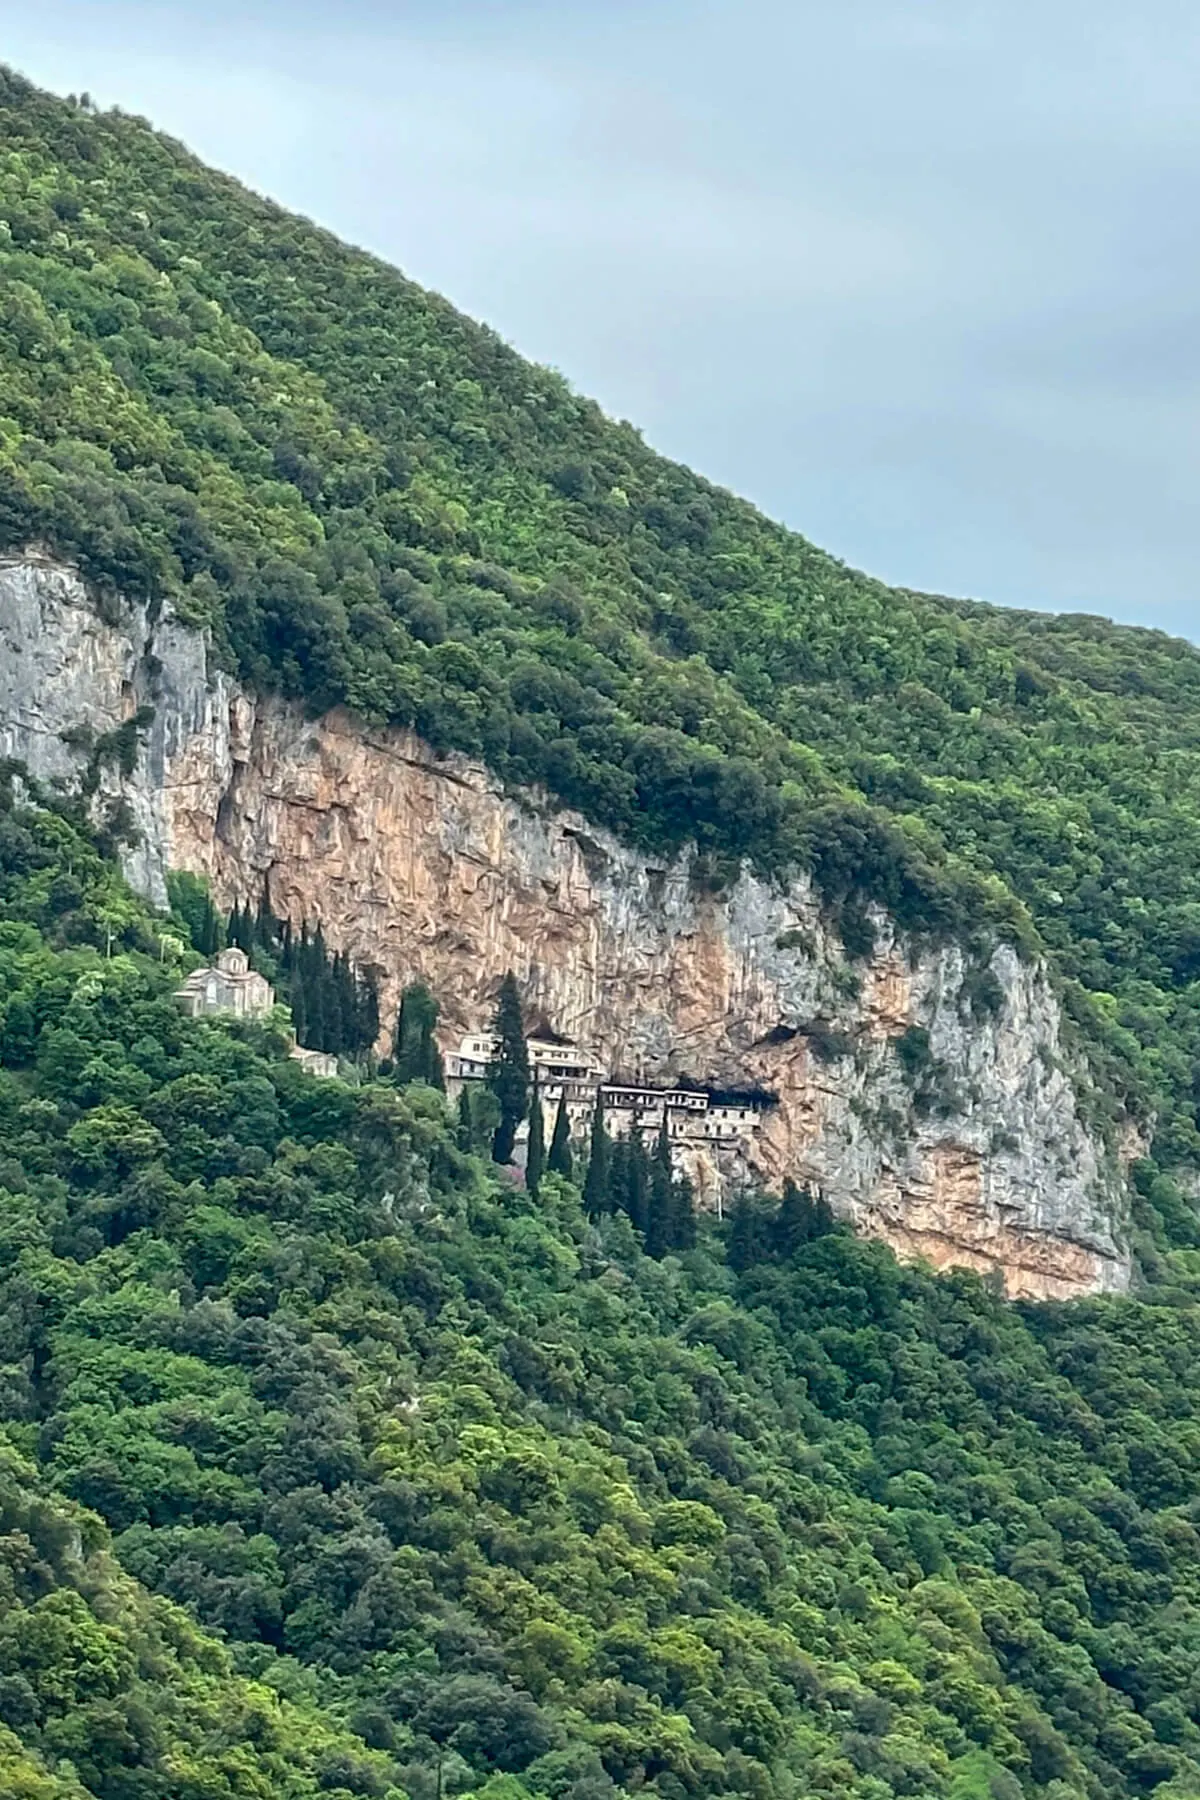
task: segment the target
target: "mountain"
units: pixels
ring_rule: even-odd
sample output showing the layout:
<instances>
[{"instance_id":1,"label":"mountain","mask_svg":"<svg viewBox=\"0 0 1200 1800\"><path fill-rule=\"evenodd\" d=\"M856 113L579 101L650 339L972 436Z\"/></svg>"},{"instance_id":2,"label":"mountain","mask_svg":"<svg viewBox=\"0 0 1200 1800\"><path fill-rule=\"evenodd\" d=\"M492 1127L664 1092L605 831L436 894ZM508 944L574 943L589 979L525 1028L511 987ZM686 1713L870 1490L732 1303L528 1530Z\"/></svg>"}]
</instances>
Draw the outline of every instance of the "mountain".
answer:
<instances>
[{"instance_id":1,"label":"mountain","mask_svg":"<svg viewBox=\"0 0 1200 1800\"><path fill-rule=\"evenodd\" d=\"M23 1800L255 1800L262 1794L560 1800L709 1796L1075 1800L1200 1792L1197 1302L1198 652L1159 635L885 589L670 462L435 297L215 174L142 122L0 76L0 1529L0 1777ZM400 989L423 979L454 1031L482 1026L505 968L521 975L527 1022L591 1034L610 1065L771 1090L772 1109L727 1218L680 1215L662 1242L649 1229L651 1170L623 1151L603 1184L547 1175L534 1196L491 1159L483 1114L369 1054L316 1081L289 1054L285 1020L185 1019L173 991L219 942L228 924L300 1015L320 989L326 1050L350 1045L341 995L378 985L387 1052Z\"/></svg>"},{"instance_id":2,"label":"mountain","mask_svg":"<svg viewBox=\"0 0 1200 1800\"><path fill-rule=\"evenodd\" d=\"M7 75L0 96L5 151L0 540L14 547L41 540L74 558L100 589L161 605L212 631L221 657L250 685L416 729L431 746L481 757L505 782L539 785L633 844L662 852L695 840L719 877L747 856L764 872L809 868L829 908L861 942L864 898L879 900L904 929L934 936L996 930L1047 949L1094 1047L1114 1121L1125 1103L1157 1122L1158 1151L1170 1161L1197 1154L1193 1070L1200 1058L1192 983L1200 968L1199 655L1183 642L1090 620L1008 613L887 588L853 572L676 465L433 295L212 172L139 120L62 103Z\"/></svg>"}]
</instances>

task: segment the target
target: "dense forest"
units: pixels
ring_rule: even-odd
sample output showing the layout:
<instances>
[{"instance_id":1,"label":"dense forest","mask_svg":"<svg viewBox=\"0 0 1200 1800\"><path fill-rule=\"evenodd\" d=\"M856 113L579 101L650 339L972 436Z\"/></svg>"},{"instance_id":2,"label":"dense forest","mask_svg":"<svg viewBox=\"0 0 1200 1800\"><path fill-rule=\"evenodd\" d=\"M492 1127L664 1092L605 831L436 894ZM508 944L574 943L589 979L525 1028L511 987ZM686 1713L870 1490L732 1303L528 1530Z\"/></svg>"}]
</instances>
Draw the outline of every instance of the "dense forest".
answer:
<instances>
[{"instance_id":1,"label":"dense forest","mask_svg":"<svg viewBox=\"0 0 1200 1800\"><path fill-rule=\"evenodd\" d=\"M0 548L41 540L78 560L103 595L145 598L210 627L220 652L250 683L418 728L433 745L480 754L511 783L538 783L635 842L666 849L694 840L717 884L747 857L769 872L809 868L856 950L870 947L864 898L877 898L913 933L1006 933L1049 950L1116 1117L1124 1099L1157 1120L1159 1160L1197 1159L1200 1053L1200 655L1182 642L1093 620L1004 612L888 588L857 574L645 446L637 434L404 277L212 172L141 120L53 98L0 71Z\"/></svg>"},{"instance_id":2,"label":"dense forest","mask_svg":"<svg viewBox=\"0 0 1200 1800\"><path fill-rule=\"evenodd\" d=\"M0 809L0 1787L23 1800L244 1800L487 1794L489 1800L619 1800L619 1794L1033 1800L1194 1795L1200 1788L1199 1252L1171 1241L1188 1214L1165 1176L1140 1169L1142 1254L1153 1279L1139 1298L1017 1310L972 1276L906 1270L792 1192L782 1203L745 1198L725 1225L703 1219L676 1248L653 1244L619 1199L587 1203L589 1163L576 1145L573 1179L547 1166L534 1199L465 1134L439 1088L407 1067L429 1015L411 1002L395 1059L351 1085L300 1071L275 1023L187 1020L171 999L203 909L152 917L86 832L78 807L22 804L10 779Z\"/></svg>"}]
</instances>

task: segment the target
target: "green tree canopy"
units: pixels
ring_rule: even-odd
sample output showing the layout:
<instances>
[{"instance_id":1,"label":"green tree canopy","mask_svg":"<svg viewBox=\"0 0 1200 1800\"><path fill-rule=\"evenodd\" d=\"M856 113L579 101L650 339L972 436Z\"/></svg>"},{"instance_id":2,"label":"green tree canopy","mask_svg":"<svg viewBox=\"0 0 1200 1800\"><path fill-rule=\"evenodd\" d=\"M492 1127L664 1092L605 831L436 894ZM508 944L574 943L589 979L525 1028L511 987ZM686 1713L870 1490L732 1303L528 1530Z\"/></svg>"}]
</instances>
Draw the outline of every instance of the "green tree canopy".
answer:
<instances>
[{"instance_id":1,"label":"green tree canopy","mask_svg":"<svg viewBox=\"0 0 1200 1800\"><path fill-rule=\"evenodd\" d=\"M445 1083L443 1066L435 1035L439 1011L437 1002L424 984L416 983L406 987L401 998L393 1044L394 1078L402 1084L418 1080L438 1089L444 1089Z\"/></svg>"},{"instance_id":2,"label":"green tree canopy","mask_svg":"<svg viewBox=\"0 0 1200 1800\"><path fill-rule=\"evenodd\" d=\"M505 974L500 987L493 1029L496 1042L494 1057L488 1071L488 1083L499 1107L500 1115L493 1142L493 1157L499 1164L511 1161L517 1127L525 1117L530 1088L530 1067L519 992L514 974L510 971Z\"/></svg>"}]
</instances>

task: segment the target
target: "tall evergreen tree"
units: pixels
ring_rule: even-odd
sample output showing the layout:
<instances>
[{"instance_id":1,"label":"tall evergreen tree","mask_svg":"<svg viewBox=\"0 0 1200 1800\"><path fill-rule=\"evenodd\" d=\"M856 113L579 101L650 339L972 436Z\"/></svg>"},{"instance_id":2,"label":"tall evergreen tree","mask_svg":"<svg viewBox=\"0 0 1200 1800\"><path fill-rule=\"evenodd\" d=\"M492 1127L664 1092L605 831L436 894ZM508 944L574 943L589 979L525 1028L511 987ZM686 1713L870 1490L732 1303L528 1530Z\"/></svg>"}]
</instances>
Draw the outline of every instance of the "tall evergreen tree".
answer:
<instances>
[{"instance_id":1,"label":"tall evergreen tree","mask_svg":"<svg viewBox=\"0 0 1200 1800\"><path fill-rule=\"evenodd\" d=\"M420 1080L440 1089L444 1089L444 1075L441 1056L434 1036L439 1014L438 1002L423 983L412 983L402 993L393 1045L396 1080L403 1083Z\"/></svg>"},{"instance_id":2,"label":"tall evergreen tree","mask_svg":"<svg viewBox=\"0 0 1200 1800\"><path fill-rule=\"evenodd\" d=\"M684 1174L673 1181L671 1213L670 1245L673 1250L682 1251L693 1249L696 1242L696 1221L694 1191L691 1180Z\"/></svg>"},{"instance_id":3,"label":"tall evergreen tree","mask_svg":"<svg viewBox=\"0 0 1200 1800\"><path fill-rule=\"evenodd\" d=\"M210 898L206 896L206 900L200 927L201 941L198 946L202 954L214 959L221 947L221 933L219 916Z\"/></svg>"},{"instance_id":4,"label":"tall evergreen tree","mask_svg":"<svg viewBox=\"0 0 1200 1800\"><path fill-rule=\"evenodd\" d=\"M477 1148L475 1140L475 1123L471 1099L471 1083L464 1083L459 1095L456 1124L456 1140L460 1149L467 1154Z\"/></svg>"},{"instance_id":5,"label":"tall evergreen tree","mask_svg":"<svg viewBox=\"0 0 1200 1800\"><path fill-rule=\"evenodd\" d=\"M813 1203L813 1218L812 1237L817 1238L833 1232L837 1226L837 1220L824 1194L819 1191Z\"/></svg>"},{"instance_id":6,"label":"tall evergreen tree","mask_svg":"<svg viewBox=\"0 0 1200 1800\"><path fill-rule=\"evenodd\" d=\"M307 1021L309 1047L324 1051L329 1049L326 1025L325 994L323 984L312 976L311 972L302 977Z\"/></svg>"},{"instance_id":7,"label":"tall evergreen tree","mask_svg":"<svg viewBox=\"0 0 1200 1800\"><path fill-rule=\"evenodd\" d=\"M495 1097L485 1083L478 1081L467 1081L464 1085L460 1095L458 1114L458 1140L462 1149L478 1153L491 1146L498 1119L498 1104Z\"/></svg>"},{"instance_id":8,"label":"tall evergreen tree","mask_svg":"<svg viewBox=\"0 0 1200 1800\"><path fill-rule=\"evenodd\" d=\"M546 1165L543 1110L541 1099L535 1082L530 1105L526 1168L526 1188L535 1198L538 1194Z\"/></svg>"},{"instance_id":9,"label":"tall evergreen tree","mask_svg":"<svg viewBox=\"0 0 1200 1800\"><path fill-rule=\"evenodd\" d=\"M235 904L230 913L227 928L227 940L229 944L239 947L248 953L253 948L252 919L248 905L245 909L239 904Z\"/></svg>"},{"instance_id":10,"label":"tall evergreen tree","mask_svg":"<svg viewBox=\"0 0 1200 1800\"><path fill-rule=\"evenodd\" d=\"M672 1246L673 1172L666 1106L650 1167L645 1235L646 1253L659 1260Z\"/></svg>"},{"instance_id":11,"label":"tall evergreen tree","mask_svg":"<svg viewBox=\"0 0 1200 1800\"><path fill-rule=\"evenodd\" d=\"M727 1261L736 1272L742 1273L764 1259L766 1244L761 1211L749 1194L744 1190L738 1194L731 1211L727 1241Z\"/></svg>"},{"instance_id":12,"label":"tall evergreen tree","mask_svg":"<svg viewBox=\"0 0 1200 1800\"><path fill-rule=\"evenodd\" d=\"M323 960L323 937L311 938L305 920L296 954L293 988L293 1006L298 1002L305 1021L305 1036L297 1040L305 1047L326 1051L327 1043L324 985L321 979Z\"/></svg>"},{"instance_id":13,"label":"tall evergreen tree","mask_svg":"<svg viewBox=\"0 0 1200 1800\"><path fill-rule=\"evenodd\" d=\"M213 903L207 884L202 878L183 872L172 872L167 879L168 895L173 913L186 928L187 935L196 951L210 960L215 956L223 940L221 919Z\"/></svg>"},{"instance_id":14,"label":"tall evergreen tree","mask_svg":"<svg viewBox=\"0 0 1200 1800\"><path fill-rule=\"evenodd\" d=\"M310 1028L305 987L303 980L297 974L292 980L290 997L293 1028L297 1044L302 1047L311 1047Z\"/></svg>"},{"instance_id":15,"label":"tall evergreen tree","mask_svg":"<svg viewBox=\"0 0 1200 1800\"><path fill-rule=\"evenodd\" d=\"M634 1227L645 1235L648 1225L650 1173L649 1161L641 1133L635 1129L630 1134L628 1145L625 1206Z\"/></svg>"},{"instance_id":16,"label":"tall evergreen tree","mask_svg":"<svg viewBox=\"0 0 1200 1800\"><path fill-rule=\"evenodd\" d=\"M322 1047L332 1053L340 1055L347 1049L344 1013L344 985L341 954L336 952L331 963L322 958L318 966L317 977L322 990L326 1042Z\"/></svg>"},{"instance_id":17,"label":"tall evergreen tree","mask_svg":"<svg viewBox=\"0 0 1200 1800\"><path fill-rule=\"evenodd\" d=\"M360 1052L372 1050L378 1040L380 1028L378 990L374 977L360 974L356 980L356 1026L357 1048ZM440 1054L437 1058L439 1078L441 1074ZM444 1079L439 1079L435 1085L444 1088Z\"/></svg>"},{"instance_id":18,"label":"tall evergreen tree","mask_svg":"<svg viewBox=\"0 0 1200 1800\"><path fill-rule=\"evenodd\" d=\"M271 953L275 953L279 942L280 924L275 918L271 909L265 886L259 900L257 915L254 922L254 934L256 942L264 949Z\"/></svg>"},{"instance_id":19,"label":"tall evergreen tree","mask_svg":"<svg viewBox=\"0 0 1200 1800\"><path fill-rule=\"evenodd\" d=\"M530 1083L530 1069L519 993L514 975L510 969L506 974L501 985L494 1025L496 1052L488 1077L489 1085L499 1104L500 1116L493 1143L493 1158L498 1163L505 1164L511 1161L516 1131L526 1112Z\"/></svg>"},{"instance_id":20,"label":"tall evergreen tree","mask_svg":"<svg viewBox=\"0 0 1200 1800\"><path fill-rule=\"evenodd\" d=\"M359 1047L358 1032L358 1006L359 1002L357 978L347 953L339 952L334 958L333 973L338 992L343 1052L356 1053Z\"/></svg>"},{"instance_id":21,"label":"tall evergreen tree","mask_svg":"<svg viewBox=\"0 0 1200 1800\"><path fill-rule=\"evenodd\" d=\"M583 1194L584 1209L589 1219L597 1219L612 1208L610 1183L613 1146L606 1127L601 1096L597 1093L590 1134L588 1161Z\"/></svg>"},{"instance_id":22,"label":"tall evergreen tree","mask_svg":"<svg viewBox=\"0 0 1200 1800\"><path fill-rule=\"evenodd\" d=\"M814 1208L809 1192L799 1188L790 1177L785 1180L781 1202L771 1228L772 1249L782 1260L787 1260L813 1236Z\"/></svg>"},{"instance_id":23,"label":"tall evergreen tree","mask_svg":"<svg viewBox=\"0 0 1200 1800\"><path fill-rule=\"evenodd\" d=\"M548 1157L547 1166L550 1172L561 1175L568 1180L572 1177L574 1160L570 1140L570 1122L567 1098L564 1092L559 1101Z\"/></svg>"},{"instance_id":24,"label":"tall evergreen tree","mask_svg":"<svg viewBox=\"0 0 1200 1800\"><path fill-rule=\"evenodd\" d=\"M611 1212L622 1212L628 1214L629 1190L629 1139L623 1135L612 1138L609 1158L607 1210Z\"/></svg>"},{"instance_id":25,"label":"tall evergreen tree","mask_svg":"<svg viewBox=\"0 0 1200 1800\"><path fill-rule=\"evenodd\" d=\"M309 940L307 957L310 986L310 1011L321 1020L322 1040L317 1047L323 1049L330 1048L327 1041L329 1022L328 985L326 977L328 960L322 924L319 921L314 932Z\"/></svg>"},{"instance_id":26,"label":"tall evergreen tree","mask_svg":"<svg viewBox=\"0 0 1200 1800\"><path fill-rule=\"evenodd\" d=\"M357 971L344 950L329 955L320 924L311 937L305 922L297 939L286 924L279 933L280 966L289 979L289 995L299 1044L336 1055L356 1055L372 1047L379 1033L378 1000L373 980Z\"/></svg>"}]
</instances>

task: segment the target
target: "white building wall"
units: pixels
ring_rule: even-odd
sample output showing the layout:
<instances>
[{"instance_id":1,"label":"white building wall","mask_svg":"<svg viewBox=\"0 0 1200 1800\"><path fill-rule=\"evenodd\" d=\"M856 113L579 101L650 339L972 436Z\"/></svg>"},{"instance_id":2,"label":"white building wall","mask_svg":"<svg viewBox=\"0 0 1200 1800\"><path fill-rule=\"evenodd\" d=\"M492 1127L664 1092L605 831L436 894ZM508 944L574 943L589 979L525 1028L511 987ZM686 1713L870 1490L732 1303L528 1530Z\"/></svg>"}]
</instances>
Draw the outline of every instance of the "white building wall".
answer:
<instances>
[{"instance_id":1,"label":"white building wall","mask_svg":"<svg viewBox=\"0 0 1200 1800\"><path fill-rule=\"evenodd\" d=\"M590 1135L597 1098L602 1096L607 1129L613 1138L627 1138L635 1130L650 1148L661 1132L665 1116L676 1172L689 1172L696 1149L705 1145L729 1146L748 1141L759 1129L761 1114L757 1107L732 1105L710 1106L707 1094L693 1090L657 1088L646 1084L610 1082L592 1058L576 1047L531 1038L528 1044L531 1067L541 1102L546 1144L551 1140L561 1100L565 1093L573 1142L578 1146ZM491 1034L468 1034L446 1058L447 1096L455 1102L468 1082L485 1079L496 1048ZM527 1126L522 1124L516 1140L523 1146L527 1139Z\"/></svg>"}]
</instances>

